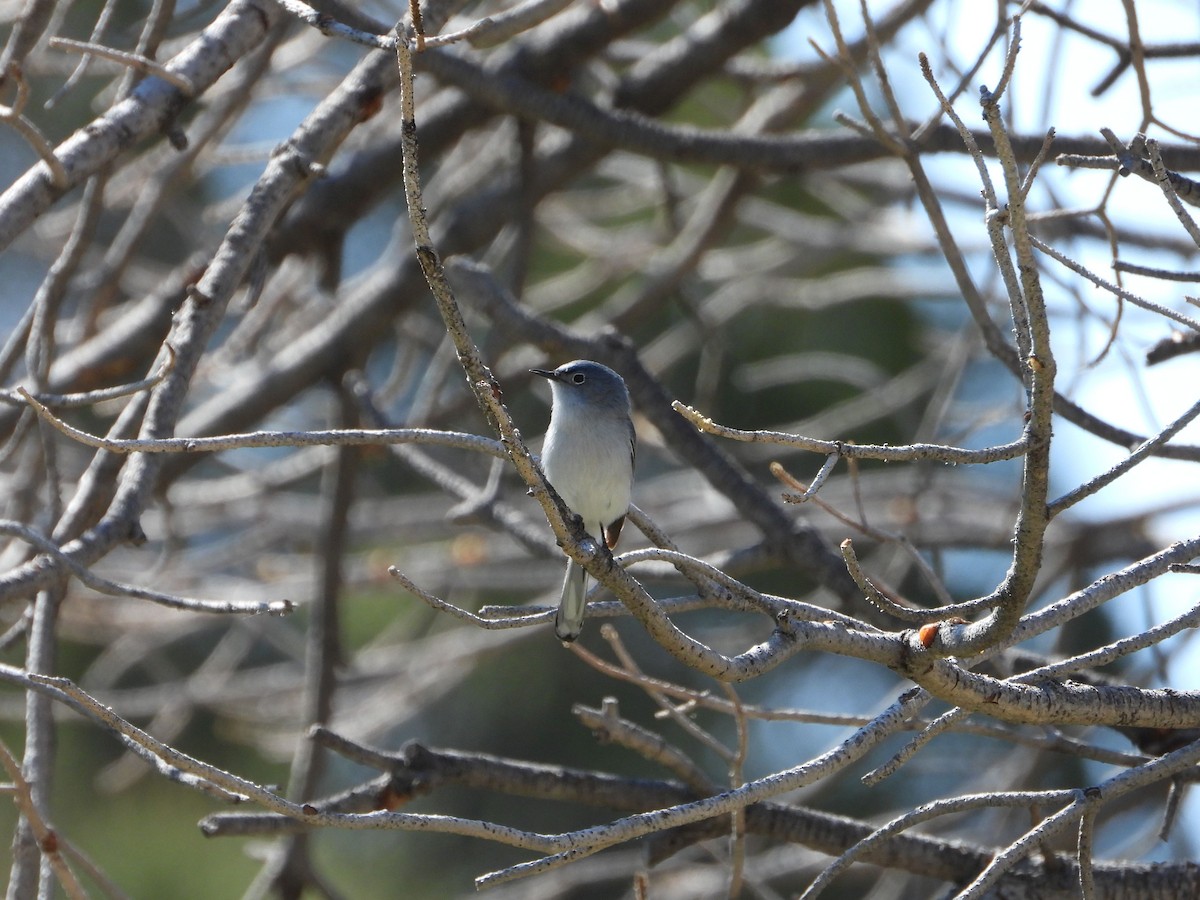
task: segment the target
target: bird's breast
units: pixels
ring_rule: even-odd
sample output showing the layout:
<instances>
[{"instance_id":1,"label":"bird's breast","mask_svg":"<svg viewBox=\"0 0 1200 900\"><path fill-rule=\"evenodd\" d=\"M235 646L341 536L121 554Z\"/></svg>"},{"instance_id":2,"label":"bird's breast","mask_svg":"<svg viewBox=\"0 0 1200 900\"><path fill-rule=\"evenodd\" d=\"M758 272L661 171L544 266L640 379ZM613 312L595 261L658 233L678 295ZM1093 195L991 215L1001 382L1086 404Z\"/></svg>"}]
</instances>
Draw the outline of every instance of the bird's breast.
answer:
<instances>
[{"instance_id":1,"label":"bird's breast","mask_svg":"<svg viewBox=\"0 0 1200 900\"><path fill-rule=\"evenodd\" d=\"M589 421L574 427L554 422L543 450L543 466L548 479L570 509L582 517L589 532L596 534L599 526L609 524L627 512L630 501L632 474L631 450L627 428L620 423Z\"/></svg>"}]
</instances>

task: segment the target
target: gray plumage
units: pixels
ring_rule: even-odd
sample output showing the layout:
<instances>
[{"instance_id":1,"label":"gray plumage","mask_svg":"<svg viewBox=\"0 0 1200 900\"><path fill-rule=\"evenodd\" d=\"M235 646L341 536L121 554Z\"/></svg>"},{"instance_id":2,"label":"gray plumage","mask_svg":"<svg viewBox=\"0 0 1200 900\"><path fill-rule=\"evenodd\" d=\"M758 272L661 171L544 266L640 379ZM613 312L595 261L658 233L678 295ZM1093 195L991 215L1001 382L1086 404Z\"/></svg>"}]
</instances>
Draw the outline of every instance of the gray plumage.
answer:
<instances>
[{"instance_id":1,"label":"gray plumage","mask_svg":"<svg viewBox=\"0 0 1200 900\"><path fill-rule=\"evenodd\" d=\"M530 372L549 379L552 392L552 413L542 453L542 467L548 479L570 510L581 517L587 532L604 540L610 549L616 546L630 502L636 443L628 391L621 377L608 367L588 360L575 360L554 370L534 369ZM586 571L577 563L569 559L554 630L562 641L575 641L582 629L585 607Z\"/></svg>"}]
</instances>

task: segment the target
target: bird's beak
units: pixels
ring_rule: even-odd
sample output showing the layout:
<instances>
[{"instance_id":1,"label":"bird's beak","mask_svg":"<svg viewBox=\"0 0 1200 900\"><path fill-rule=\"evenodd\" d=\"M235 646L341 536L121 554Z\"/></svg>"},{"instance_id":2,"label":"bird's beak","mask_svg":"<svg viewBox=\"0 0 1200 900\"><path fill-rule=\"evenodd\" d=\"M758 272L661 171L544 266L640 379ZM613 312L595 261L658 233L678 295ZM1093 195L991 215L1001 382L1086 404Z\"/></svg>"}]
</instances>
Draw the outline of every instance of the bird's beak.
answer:
<instances>
[{"instance_id":1,"label":"bird's beak","mask_svg":"<svg viewBox=\"0 0 1200 900\"><path fill-rule=\"evenodd\" d=\"M552 380L558 380L558 376L554 370L550 370L538 368L531 368L528 372Z\"/></svg>"}]
</instances>

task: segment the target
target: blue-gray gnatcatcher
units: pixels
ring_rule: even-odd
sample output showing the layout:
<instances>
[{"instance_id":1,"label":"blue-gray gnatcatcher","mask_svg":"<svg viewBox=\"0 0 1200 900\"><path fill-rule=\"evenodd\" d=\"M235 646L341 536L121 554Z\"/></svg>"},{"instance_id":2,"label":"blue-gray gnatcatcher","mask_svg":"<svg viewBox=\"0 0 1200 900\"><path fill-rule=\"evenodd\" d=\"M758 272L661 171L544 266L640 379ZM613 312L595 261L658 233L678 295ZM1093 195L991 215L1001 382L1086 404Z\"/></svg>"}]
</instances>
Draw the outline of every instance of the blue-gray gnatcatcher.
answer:
<instances>
[{"instance_id":1,"label":"blue-gray gnatcatcher","mask_svg":"<svg viewBox=\"0 0 1200 900\"><path fill-rule=\"evenodd\" d=\"M552 411L542 453L542 464L546 477L571 511L580 516L588 533L603 538L610 549L616 545L630 504L636 442L629 393L622 378L610 368L592 361L576 360L551 370L533 368L530 372L549 379L552 391ZM569 559L555 624L556 635L565 642L575 641L582 630L585 606L586 571L575 561Z\"/></svg>"}]
</instances>

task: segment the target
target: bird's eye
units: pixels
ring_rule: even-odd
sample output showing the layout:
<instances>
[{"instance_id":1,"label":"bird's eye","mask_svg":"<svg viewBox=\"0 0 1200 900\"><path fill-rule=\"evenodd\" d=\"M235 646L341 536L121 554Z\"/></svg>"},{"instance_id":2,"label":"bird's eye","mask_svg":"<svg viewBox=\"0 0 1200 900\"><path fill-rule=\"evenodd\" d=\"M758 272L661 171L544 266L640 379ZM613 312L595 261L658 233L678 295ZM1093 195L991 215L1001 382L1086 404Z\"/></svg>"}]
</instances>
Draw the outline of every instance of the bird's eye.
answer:
<instances>
[{"instance_id":1,"label":"bird's eye","mask_svg":"<svg viewBox=\"0 0 1200 900\"><path fill-rule=\"evenodd\" d=\"M575 372L571 377L572 382L577 385L583 384L586 380L585 374L581 372Z\"/></svg>"}]
</instances>

